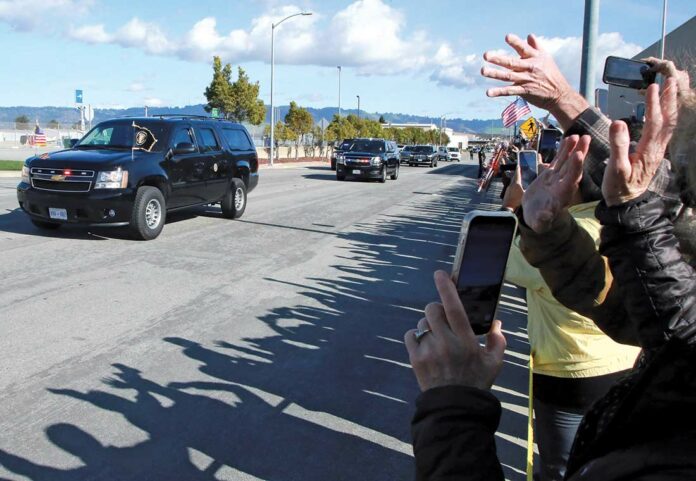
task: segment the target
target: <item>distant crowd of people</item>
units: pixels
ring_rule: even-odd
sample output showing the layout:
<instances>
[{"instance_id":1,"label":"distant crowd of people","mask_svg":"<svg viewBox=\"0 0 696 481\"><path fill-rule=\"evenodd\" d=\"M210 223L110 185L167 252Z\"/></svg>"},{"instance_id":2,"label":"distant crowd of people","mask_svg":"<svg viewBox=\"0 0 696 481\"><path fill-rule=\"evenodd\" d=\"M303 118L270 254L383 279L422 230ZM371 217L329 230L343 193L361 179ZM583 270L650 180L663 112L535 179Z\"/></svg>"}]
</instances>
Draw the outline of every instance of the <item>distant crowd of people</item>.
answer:
<instances>
[{"instance_id":1,"label":"distant crowd of people","mask_svg":"<svg viewBox=\"0 0 696 481\"><path fill-rule=\"evenodd\" d=\"M483 67L482 76L508 83L488 90L488 96L519 96L554 116L565 134L554 159L525 190L521 185L519 168L511 170L505 184L502 207L516 213L519 229L508 262L506 279L527 289L528 327L532 361L535 434L540 460L536 480L671 480L696 479L696 262L696 91L691 88L689 76L670 61L648 58L652 70L663 75L663 85L651 84L645 93L645 118L611 121L570 87L551 56L543 50L534 34L524 40L510 33L505 39L518 55L487 52L483 59L499 68ZM438 270L434 280L442 302L429 304L417 327L405 333L406 346L420 390L412 425L417 480L504 480L493 437L500 421L501 403L489 391L501 368L506 344L499 321L495 321L482 346L474 334L449 274ZM480 178L486 166L483 149L478 152Z\"/></svg>"}]
</instances>

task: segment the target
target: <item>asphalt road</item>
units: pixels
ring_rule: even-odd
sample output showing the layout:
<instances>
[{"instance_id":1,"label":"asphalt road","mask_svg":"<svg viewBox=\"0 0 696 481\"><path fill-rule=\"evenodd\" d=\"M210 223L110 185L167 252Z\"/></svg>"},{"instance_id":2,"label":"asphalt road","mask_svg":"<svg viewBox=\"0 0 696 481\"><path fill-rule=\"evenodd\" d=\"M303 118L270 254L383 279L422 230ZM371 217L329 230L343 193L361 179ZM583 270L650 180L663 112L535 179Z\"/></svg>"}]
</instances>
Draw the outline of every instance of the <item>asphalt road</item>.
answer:
<instances>
[{"instance_id":1,"label":"asphalt road","mask_svg":"<svg viewBox=\"0 0 696 481\"><path fill-rule=\"evenodd\" d=\"M473 192L477 165L466 163L432 169L403 167L399 180L385 183L335 181L333 172L322 166L263 171L258 189L250 194L246 215L237 222L222 218L217 206L171 215L159 239L147 243L129 240L124 230L69 227L47 234L36 229L17 207L13 179L0 179L0 271L3 280L0 308L0 479L61 480L413 480L409 424L418 390L403 344L403 332L415 326L426 303L437 298L431 277L435 268L449 269L462 217L470 208L496 209L496 195ZM503 371L494 390L505 407L499 437L499 452L508 479L524 480L527 391L525 309L521 290L507 286L500 309L509 347Z\"/></svg>"}]
</instances>

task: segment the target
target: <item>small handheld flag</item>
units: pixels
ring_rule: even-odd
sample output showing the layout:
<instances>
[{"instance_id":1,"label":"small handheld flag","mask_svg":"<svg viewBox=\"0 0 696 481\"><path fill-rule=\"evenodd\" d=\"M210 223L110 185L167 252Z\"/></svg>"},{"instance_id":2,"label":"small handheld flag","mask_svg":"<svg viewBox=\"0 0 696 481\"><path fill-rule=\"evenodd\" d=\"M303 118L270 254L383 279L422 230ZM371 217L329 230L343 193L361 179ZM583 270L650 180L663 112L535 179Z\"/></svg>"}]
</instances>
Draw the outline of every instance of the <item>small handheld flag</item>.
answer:
<instances>
[{"instance_id":1,"label":"small handheld flag","mask_svg":"<svg viewBox=\"0 0 696 481\"><path fill-rule=\"evenodd\" d=\"M518 97L515 101L508 105L502 113L502 118L504 127L508 128L513 125L525 115L530 114L531 110L527 102L523 98Z\"/></svg>"}]
</instances>

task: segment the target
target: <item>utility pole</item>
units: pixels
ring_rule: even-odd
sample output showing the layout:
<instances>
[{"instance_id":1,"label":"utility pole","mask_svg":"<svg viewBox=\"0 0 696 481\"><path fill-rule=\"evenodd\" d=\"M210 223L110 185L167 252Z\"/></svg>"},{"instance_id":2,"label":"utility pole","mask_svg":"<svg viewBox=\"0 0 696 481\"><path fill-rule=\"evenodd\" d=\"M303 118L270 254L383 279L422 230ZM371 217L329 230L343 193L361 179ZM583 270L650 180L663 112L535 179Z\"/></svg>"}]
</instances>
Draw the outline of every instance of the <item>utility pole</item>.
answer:
<instances>
[{"instance_id":1,"label":"utility pole","mask_svg":"<svg viewBox=\"0 0 696 481\"><path fill-rule=\"evenodd\" d=\"M357 104L358 106L357 111L358 119L360 119L360 95L356 95L357 99Z\"/></svg>"},{"instance_id":2,"label":"utility pole","mask_svg":"<svg viewBox=\"0 0 696 481\"><path fill-rule=\"evenodd\" d=\"M593 101L594 89L596 41L598 30L599 0L585 0L585 12L583 30L582 54L581 67L580 92L590 104Z\"/></svg>"},{"instance_id":3,"label":"utility pole","mask_svg":"<svg viewBox=\"0 0 696 481\"><path fill-rule=\"evenodd\" d=\"M662 28L662 34L660 44L660 59L664 59L666 28L667 4L667 0L663 0L663 5Z\"/></svg>"},{"instance_id":4,"label":"utility pole","mask_svg":"<svg viewBox=\"0 0 696 481\"><path fill-rule=\"evenodd\" d=\"M340 120L341 114L341 74L342 68L341 66L337 66L338 72L338 116Z\"/></svg>"}]
</instances>

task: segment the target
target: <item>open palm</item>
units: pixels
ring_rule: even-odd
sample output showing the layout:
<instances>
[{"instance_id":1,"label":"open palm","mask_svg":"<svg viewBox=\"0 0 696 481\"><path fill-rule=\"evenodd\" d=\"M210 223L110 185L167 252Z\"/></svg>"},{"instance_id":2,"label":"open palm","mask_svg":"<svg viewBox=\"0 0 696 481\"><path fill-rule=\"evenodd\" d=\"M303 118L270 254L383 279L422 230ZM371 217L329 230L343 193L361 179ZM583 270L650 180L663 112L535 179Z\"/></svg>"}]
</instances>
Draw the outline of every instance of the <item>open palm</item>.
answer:
<instances>
[{"instance_id":1,"label":"open palm","mask_svg":"<svg viewBox=\"0 0 696 481\"><path fill-rule=\"evenodd\" d=\"M541 172L524 194L522 202L525 223L533 230L538 233L543 233L548 231L559 214L565 209L569 207L574 196L577 191L583 172L583 162L589 148L590 137L586 135L579 137L573 134L562 141L558 154L550 167Z\"/></svg>"}]
</instances>

